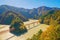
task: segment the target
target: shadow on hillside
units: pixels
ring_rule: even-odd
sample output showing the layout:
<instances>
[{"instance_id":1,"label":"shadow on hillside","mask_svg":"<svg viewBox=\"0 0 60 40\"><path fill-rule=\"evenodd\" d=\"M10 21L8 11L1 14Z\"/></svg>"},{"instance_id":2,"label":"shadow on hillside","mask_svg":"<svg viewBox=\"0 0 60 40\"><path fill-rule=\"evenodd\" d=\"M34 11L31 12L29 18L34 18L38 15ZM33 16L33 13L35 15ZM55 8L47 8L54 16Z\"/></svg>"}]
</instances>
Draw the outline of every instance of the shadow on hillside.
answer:
<instances>
[{"instance_id":1,"label":"shadow on hillside","mask_svg":"<svg viewBox=\"0 0 60 40\"><path fill-rule=\"evenodd\" d=\"M26 30L21 31L13 30L15 31L10 31L10 33L15 34L13 35L19 36L26 33L28 31Z\"/></svg>"}]
</instances>

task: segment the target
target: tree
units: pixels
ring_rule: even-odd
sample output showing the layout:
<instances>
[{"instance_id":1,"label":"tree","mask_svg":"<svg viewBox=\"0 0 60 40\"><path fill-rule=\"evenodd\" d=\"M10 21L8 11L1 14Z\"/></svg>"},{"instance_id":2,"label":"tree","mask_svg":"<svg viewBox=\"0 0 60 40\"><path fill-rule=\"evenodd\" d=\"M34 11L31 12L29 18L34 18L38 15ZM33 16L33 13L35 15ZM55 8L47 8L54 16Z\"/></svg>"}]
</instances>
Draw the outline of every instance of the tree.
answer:
<instances>
[{"instance_id":1,"label":"tree","mask_svg":"<svg viewBox=\"0 0 60 40\"><path fill-rule=\"evenodd\" d=\"M13 31L18 32L22 32L27 31L26 27L24 25L23 21L18 17L17 17L12 21L10 29L11 28L15 28L15 30Z\"/></svg>"},{"instance_id":2,"label":"tree","mask_svg":"<svg viewBox=\"0 0 60 40\"><path fill-rule=\"evenodd\" d=\"M58 22L51 17L50 20L49 26L50 25L51 26L55 26L53 27L57 26Z\"/></svg>"},{"instance_id":3,"label":"tree","mask_svg":"<svg viewBox=\"0 0 60 40\"><path fill-rule=\"evenodd\" d=\"M27 40L39 40L39 38L42 32L42 30L40 29L37 34L34 34L31 39L28 38Z\"/></svg>"},{"instance_id":4,"label":"tree","mask_svg":"<svg viewBox=\"0 0 60 40\"><path fill-rule=\"evenodd\" d=\"M57 37L57 39L60 39L60 25L57 25L55 29L56 29Z\"/></svg>"},{"instance_id":5,"label":"tree","mask_svg":"<svg viewBox=\"0 0 60 40\"><path fill-rule=\"evenodd\" d=\"M55 27L48 27L50 28L46 28L48 29L42 33L39 39L40 40L56 40L57 39L57 35L56 32Z\"/></svg>"}]
</instances>

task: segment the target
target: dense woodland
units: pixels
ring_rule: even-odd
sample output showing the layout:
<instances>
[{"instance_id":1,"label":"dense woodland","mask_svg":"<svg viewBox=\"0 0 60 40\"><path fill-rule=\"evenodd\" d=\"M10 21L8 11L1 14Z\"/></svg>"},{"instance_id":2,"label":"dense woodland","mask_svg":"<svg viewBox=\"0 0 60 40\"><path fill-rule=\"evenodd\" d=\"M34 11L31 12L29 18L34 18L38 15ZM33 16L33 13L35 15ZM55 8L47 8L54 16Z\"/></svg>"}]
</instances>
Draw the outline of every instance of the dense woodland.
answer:
<instances>
[{"instance_id":1,"label":"dense woodland","mask_svg":"<svg viewBox=\"0 0 60 40\"><path fill-rule=\"evenodd\" d=\"M43 23L48 25L50 26L46 29L48 30L45 30L43 33L41 29L37 34L33 35L34 36L30 39L28 38L27 40L60 40L60 10L53 10L49 12L48 13L48 14L44 16L40 17L39 21L40 19L40 23Z\"/></svg>"},{"instance_id":2,"label":"dense woodland","mask_svg":"<svg viewBox=\"0 0 60 40\"><path fill-rule=\"evenodd\" d=\"M27 32L27 30L23 22L20 18L16 17L13 22L13 20L10 27L10 32L18 36L24 33L24 32ZM14 29L13 28L14 28ZM13 30L12 29L13 29ZM11 30L12 30L12 31ZM18 35L17 34L18 34Z\"/></svg>"}]
</instances>

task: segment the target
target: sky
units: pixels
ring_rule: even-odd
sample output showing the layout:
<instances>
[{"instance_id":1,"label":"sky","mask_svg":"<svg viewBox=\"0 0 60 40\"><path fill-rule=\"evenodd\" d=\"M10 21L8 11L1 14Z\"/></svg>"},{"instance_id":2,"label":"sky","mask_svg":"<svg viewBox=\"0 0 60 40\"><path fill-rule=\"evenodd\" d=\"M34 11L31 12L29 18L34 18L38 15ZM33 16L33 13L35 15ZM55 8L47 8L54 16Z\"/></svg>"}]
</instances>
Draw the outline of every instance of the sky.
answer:
<instances>
[{"instance_id":1,"label":"sky","mask_svg":"<svg viewBox=\"0 0 60 40\"><path fill-rule=\"evenodd\" d=\"M60 0L0 0L0 5L8 5L18 7L27 8L28 9L37 8L41 6L53 7L57 7L60 8Z\"/></svg>"}]
</instances>

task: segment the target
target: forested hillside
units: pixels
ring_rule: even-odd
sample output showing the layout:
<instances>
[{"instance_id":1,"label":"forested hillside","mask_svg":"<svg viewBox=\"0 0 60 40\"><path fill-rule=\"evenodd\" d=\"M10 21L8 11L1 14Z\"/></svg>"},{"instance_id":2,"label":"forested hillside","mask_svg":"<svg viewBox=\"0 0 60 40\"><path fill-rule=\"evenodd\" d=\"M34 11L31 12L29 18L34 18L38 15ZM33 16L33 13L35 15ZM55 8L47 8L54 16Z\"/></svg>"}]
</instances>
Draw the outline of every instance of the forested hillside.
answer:
<instances>
[{"instance_id":1,"label":"forested hillside","mask_svg":"<svg viewBox=\"0 0 60 40\"><path fill-rule=\"evenodd\" d=\"M1 5L0 8L0 24L11 24L12 20L17 17L18 17L23 21L27 21L29 19L40 19L38 18L47 14L49 14L49 12L50 12L51 15L52 13L50 11L55 10L60 10L60 8L49 7L43 6L36 8L30 9L20 8L7 5ZM45 21L49 21L45 19L47 18L44 18L45 22L44 20L45 24L46 22ZM7 21L7 22L6 23L6 21Z\"/></svg>"},{"instance_id":2,"label":"forested hillside","mask_svg":"<svg viewBox=\"0 0 60 40\"><path fill-rule=\"evenodd\" d=\"M40 31L40 35L36 34L30 39L26 39L29 40L60 40L60 10L53 10L55 11L50 11L47 15L43 16L40 18L40 22L51 26L49 27L48 27L46 31L45 31L41 33Z\"/></svg>"},{"instance_id":3,"label":"forested hillside","mask_svg":"<svg viewBox=\"0 0 60 40\"><path fill-rule=\"evenodd\" d=\"M6 12L0 15L0 24L7 24L8 25L12 23L12 21L14 21L17 17L23 21L27 21L28 19L20 14L19 13L11 12L13 11L9 11L7 12Z\"/></svg>"}]
</instances>

